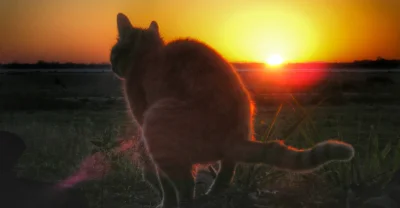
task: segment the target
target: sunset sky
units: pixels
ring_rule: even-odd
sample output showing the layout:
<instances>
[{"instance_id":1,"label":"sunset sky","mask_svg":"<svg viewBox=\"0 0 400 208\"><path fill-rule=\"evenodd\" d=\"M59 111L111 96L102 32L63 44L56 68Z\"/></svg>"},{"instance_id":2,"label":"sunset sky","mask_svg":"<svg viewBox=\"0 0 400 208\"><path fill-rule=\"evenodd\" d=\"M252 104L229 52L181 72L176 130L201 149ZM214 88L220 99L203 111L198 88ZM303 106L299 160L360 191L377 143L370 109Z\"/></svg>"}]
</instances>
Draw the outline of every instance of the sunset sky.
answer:
<instances>
[{"instance_id":1,"label":"sunset sky","mask_svg":"<svg viewBox=\"0 0 400 208\"><path fill-rule=\"evenodd\" d=\"M38 60L66 62L109 62L110 47L115 43L117 35L116 24L116 13L124 12L135 26L147 27L153 19L158 22L162 36L167 41L180 37L192 37L205 42L214 47L230 61L264 61L272 54L279 54L286 60L292 62L321 61L351 61L357 59L374 59L378 56L390 59L400 59L400 0L283 0L277 1L265 0L98 0L0 0L0 62L34 62Z\"/></svg>"}]
</instances>

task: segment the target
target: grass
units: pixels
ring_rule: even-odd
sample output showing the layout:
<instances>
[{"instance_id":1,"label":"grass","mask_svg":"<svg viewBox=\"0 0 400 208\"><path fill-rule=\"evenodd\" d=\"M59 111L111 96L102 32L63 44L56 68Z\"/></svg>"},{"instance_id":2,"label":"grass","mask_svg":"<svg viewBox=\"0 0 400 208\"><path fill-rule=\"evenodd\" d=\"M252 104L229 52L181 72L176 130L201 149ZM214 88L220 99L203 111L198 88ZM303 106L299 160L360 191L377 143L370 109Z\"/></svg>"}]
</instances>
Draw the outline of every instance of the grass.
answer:
<instances>
[{"instance_id":1,"label":"grass","mask_svg":"<svg viewBox=\"0 0 400 208\"><path fill-rule=\"evenodd\" d=\"M259 109L255 119L256 137L262 141L278 138L283 139L290 145L306 148L320 141L332 138L343 140L353 144L357 152L355 159L350 163L333 163L314 173L303 175L277 171L266 166L242 164L238 166L232 190L222 196L208 200L204 207L255 207L308 207L343 207L347 204L354 208L366 197L378 194L400 163L400 122L399 118L400 108L393 105L400 102L399 85L400 75L396 73L389 74L357 73L333 73L319 81L312 89L305 87L282 88L273 84L276 78L270 75L250 74L244 76L248 76L248 83L258 83L253 90L261 98L256 98ZM93 140L108 143L116 138L125 137L135 131L126 115L122 100L116 99L121 96L120 83L112 74L103 73L94 75L70 74L0 75L0 94L4 99L0 99L0 130L9 130L19 134L24 138L28 147L18 166L20 176L46 181L56 181L64 179L77 170L82 160L99 149L92 144ZM141 173L131 161L120 157L112 157L112 170L103 181L88 181L79 185L87 196L91 207L127 207L153 207L160 199L141 179ZM281 105L281 94L274 98L270 93L306 92L305 96L297 95L296 100L287 95L285 102ZM373 77L388 77L393 84L373 83ZM327 94L333 95L322 104L314 107ZM318 94L313 98L308 93L312 91ZM251 200L246 199L249 193ZM63 85L57 84L56 79ZM300 103L308 105L303 107Z\"/></svg>"},{"instance_id":2,"label":"grass","mask_svg":"<svg viewBox=\"0 0 400 208\"><path fill-rule=\"evenodd\" d=\"M351 163L333 163L316 172L317 178L312 178L313 182L318 181L329 188L322 192L326 187L318 188L316 193L326 196L321 198L325 207L330 198L334 207L344 207L346 203L350 207L357 207L361 202L367 198L377 194L390 179L392 175L400 166L400 148L399 133L395 130L399 123L395 118L391 116L385 107L358 109L363 106L348 106L335 109L343 112L338 115L334 113L334 108L326 109L327 115L326 119L322 119L318 116L320 109L316 108L306 109L301 106L295 99L293 99L298 112L293 107L293 115L300 115L294 125L284 125L289 127L290 131L282 136L286 141L291 142L297 146L310 146L319 141L332 137L327 134L329 128L336 129L337 136L333 136L337 139L349 142L356 148L357 154ZM298 135L295 142L292 136L295 131ZM311 201L308 206L317 205L316 203ZM277 113L272 124L276 123ZM268 133L274 128L271 124ZM303 175L307 179L311 175ZM301 195L302 189L296 194ZM281 108L276 112L282 112ZM300 140L302 144L298 143Z\"/></svg>"},{"instance_id":3,"label":"grass","mask_svg":"<svg viewBox=\"0 0 400 208\"><path fill-rule=\"evenodd\" d=\"M295 99L277 107L260 107L255 118L255 128L258 139L264 141L281 137L289 144L298 147L306 148L320 141L332 138L336 138L353 144L357 152L355 159L350 163L333 163L314 173L303 175L274 170L269 167L257 165L238 165L232 191L212 203L217 207L244 207L231 202L250 193L253 199L252 203L264 205L271 204L277 207L343 207L346 202L355 205L367 197L378 193L380 188L390 179L392 172L400 165L400 151L399 108L395 106L366 106L360 105L303 107ZM95 111L86 108L80 109L49 111L12 111L0 113L0 130L8 130L20 134L24 139L28 147L18 166L19 174L25 177L47 181L57 181L66 178L76 170L83 159L91 154L97 148L89 141L110 141L116 138L124 138L135 130L122 105L114 103L114 107L103 109L99 108ZM91 207L151 207L158 203L159 199L141 179L141 173L131 161L120 157L112 160L113 170L101 181L88 181L80 185L88 198Z\"/></svg>"}]
</instances>

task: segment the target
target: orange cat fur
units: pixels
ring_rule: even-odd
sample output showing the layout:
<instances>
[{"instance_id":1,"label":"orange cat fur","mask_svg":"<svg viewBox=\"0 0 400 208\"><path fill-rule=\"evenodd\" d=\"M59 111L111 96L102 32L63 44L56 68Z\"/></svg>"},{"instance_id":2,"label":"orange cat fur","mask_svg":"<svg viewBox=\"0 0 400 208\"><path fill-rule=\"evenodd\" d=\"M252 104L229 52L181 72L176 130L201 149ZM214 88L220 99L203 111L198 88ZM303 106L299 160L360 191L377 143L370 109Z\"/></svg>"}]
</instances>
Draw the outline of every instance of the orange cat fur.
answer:
<instances>
[{"instance_id":1,"label":"orange cat fur","mask_svg":"<svg viewBox=\"0 0 400 208\"><path fill-rule=\"evenodd\" d=\"M253 138L253 122L254 106L247 90L234 68L216 51L204 43L191 39L180 39L165 43L160 36L157 23L153 21L148 28L144 29L132 26L128 18L121 13L117 15L119 39L112 49L110 56L113 72L123 80L126 100L132 114L140 126L146 148L155 166L145 168L145 178L162 192L163 200L159 207L188 207L192 203L194 184L192 173L192 165L220 161L220 168L217 176L208 194L218 193L226 189L234 175L235 167L238 162L267 164L282 169L293 171L311 171L331 161L348 161L354 156L354 150L352 146L342 142L331 140L320 143L309 149L301 150L286 146L282 141L273 141L266 143L257 142Z\"/></svg>"}]
</instances>

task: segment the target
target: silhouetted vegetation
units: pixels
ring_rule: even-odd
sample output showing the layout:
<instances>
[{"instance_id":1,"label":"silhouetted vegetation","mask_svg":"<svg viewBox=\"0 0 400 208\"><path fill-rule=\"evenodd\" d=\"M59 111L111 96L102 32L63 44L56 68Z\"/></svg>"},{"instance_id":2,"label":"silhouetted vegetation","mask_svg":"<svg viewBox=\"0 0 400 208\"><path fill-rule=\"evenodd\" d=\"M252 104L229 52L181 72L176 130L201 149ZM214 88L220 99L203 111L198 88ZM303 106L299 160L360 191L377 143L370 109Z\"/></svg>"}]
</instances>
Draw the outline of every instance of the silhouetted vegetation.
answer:
<instances>
[{"instance_id":1,"label":"silhouetted vegetation","mask_svg":"<svg viewBox=\"0 0 400 208\"><path fill-rule=\"evenodd\" d=\"M315 62L293 63L288 63L281 67L288 69L322 69L326 68L331 69L383 69L391 69L400 67L400 60L389 60L379 57L375 60L358 60L351 62ZM56 62L51 62L39 61L36 63L18 63L16 62L0 65L2 68L11 69L76 69L83 68L87 69L104 68L111 68L111 65L108 63L76 63L68 62L64 63ZM244 63L233 62L235 63L231 63L237 68L244 69L258 69L267 68L267 66L263 63L242 62Z\"/></svg>"},{"instance_id":2,"label":"silhouetted vegetation","mask_svg":"<svg viewBox=\"0 0 400 208\"><path fill-rule=\"evenodd\" d=\"M391 69L400 67L400 60L387 60L379 57L375 60L358 60L351 62L316 62L294 63L288 63L281 67L283 68L288 69L355 69L353 70L362 69ZM238 68L256 69L269 68L266 66L262 63L233 63L234 66Z\"/></svg>"},{"instance_id":3,"label":"silhouetted vegetation","mask_svg":"<svg viewBox=\"0 0 400 208\"><path fill-rule=\"evenodd\" d=\"M2 67L8 69L78 69L82 68L86 69L105 68L111 68L111 65L108 63L103 63L99 64L93 63L88 64L86 63L79 63L65 62L67 63L51 62L39 61L36 63L19 63L15 62L13 63L3 64Z\"/></svg>"}]
</instances>

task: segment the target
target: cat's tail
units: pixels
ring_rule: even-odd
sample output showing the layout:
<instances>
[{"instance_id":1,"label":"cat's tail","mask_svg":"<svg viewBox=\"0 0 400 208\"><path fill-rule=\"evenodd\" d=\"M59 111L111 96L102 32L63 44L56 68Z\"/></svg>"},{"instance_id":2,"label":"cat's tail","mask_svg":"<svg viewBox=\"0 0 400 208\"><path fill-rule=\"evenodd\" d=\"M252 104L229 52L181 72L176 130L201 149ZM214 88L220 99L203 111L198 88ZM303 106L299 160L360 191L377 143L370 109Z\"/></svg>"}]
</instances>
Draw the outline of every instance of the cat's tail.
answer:
<instances>
[{"instance_id":1,"label":"cat's tail","mask_svg":"<svg viewBox=\"0 0 400 208\"><path fill-rule=\"evenodd\" d=\"M293 147L285 145L282 141L277 140L265 143L250 141L244 141L234 147L230 148L230 156L234 161L249 163L262 163L273 166L279 169L281 169L298 172L308 172L316 169L332 161L350 161L354 156L354 148L350 144L335 140L329 140L321 142L310 148L306 149L297 149Z\"/></svg>"}]
</instances>

